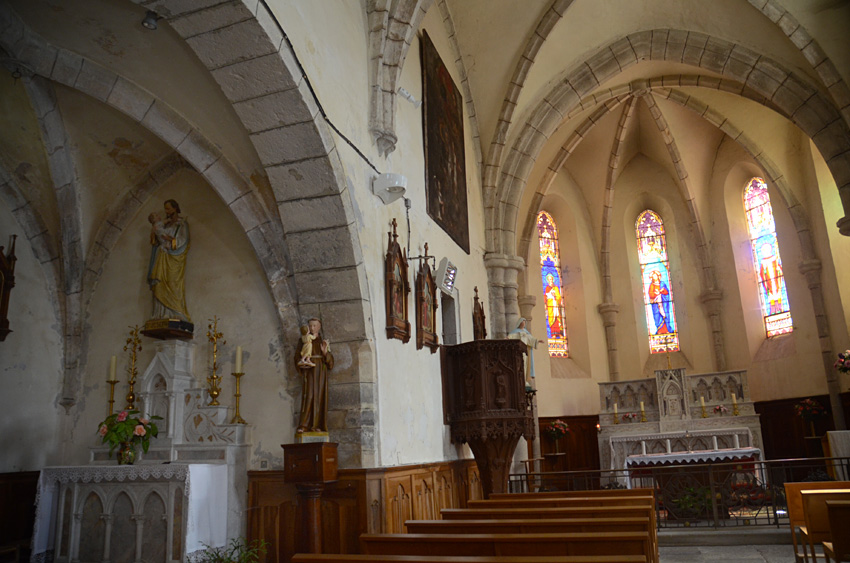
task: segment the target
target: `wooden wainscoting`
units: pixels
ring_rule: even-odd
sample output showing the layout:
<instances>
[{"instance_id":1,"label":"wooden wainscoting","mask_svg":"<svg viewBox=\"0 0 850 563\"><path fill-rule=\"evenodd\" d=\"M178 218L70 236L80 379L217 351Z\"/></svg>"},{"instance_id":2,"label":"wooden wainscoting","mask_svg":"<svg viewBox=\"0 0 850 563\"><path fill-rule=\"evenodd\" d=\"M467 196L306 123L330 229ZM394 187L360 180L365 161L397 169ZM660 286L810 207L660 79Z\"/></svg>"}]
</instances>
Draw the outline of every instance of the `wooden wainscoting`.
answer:
<instances>
[{"instance_id":1,"label":"wooden wainscoting","mask_svg":"<svg viewBox=\"0 0 850 563\"><path fill-rule=\"evenodd\" d=\"M328 553L359 553L359 537L361 533L399 533L407 531L404 522L409 519L439 519L441 508L464 508L468 500L483 498L479 475L474 460L460 460L451 462L369 469L339 470L339 481L327 486L322 496L321 507L323 535L323 552ZM247 527L249 540L263 539L270 543L265 561L272 563L288 563L296 549L296 526L299 522L296 486L284 482L283 471L250 471L249 478Z\"/></svg>"}]
</instances>

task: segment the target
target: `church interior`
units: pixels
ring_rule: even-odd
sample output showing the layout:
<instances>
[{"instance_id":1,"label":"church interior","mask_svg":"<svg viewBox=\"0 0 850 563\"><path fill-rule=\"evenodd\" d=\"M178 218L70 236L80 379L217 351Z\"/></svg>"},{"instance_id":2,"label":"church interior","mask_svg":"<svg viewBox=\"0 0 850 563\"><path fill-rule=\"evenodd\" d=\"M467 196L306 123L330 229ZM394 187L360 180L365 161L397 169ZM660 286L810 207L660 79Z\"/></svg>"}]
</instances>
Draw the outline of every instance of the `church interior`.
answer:
<instances>
[{"instance_id":1,"label":"church interior","mask_svg":"<svg viewBox=\"0 0 850 563\"><path fill-rule=\"evenodd\" d=\"M470 445L455 440L444 405L444 349L476 340L520 339L527 347L526 372L536 430L520 437L509 472L607 469L604 439L646 413L650 422L707 404L746 413L762 459L821 457L810 437L845 428L850 412L850 375L834 366L850 340L850 1L835 0L0 0L0 294L0 467L4 491L31 490L45 468L115 471L118 463L99 432L106 416L132 405L160 425L133 469L175 466L164 478L216 489L216 534L179 539L179 521L154 560L177 560L201 545L245 536L271 538L294 553L296 489L284 480L284 446L316 433L335 444L341 485L322 498L325 528L343 554L360 530L392 531L402 515L450 505L477 481ZM32 548L60 560L96 560L72 551L101 520L86 520L88 502L129 514L172 511L190 492L171 487L151 501L103 490L89 499L57 493L53 509L65 510L67 526ZM735 384L713 394L710 380L667 412L655 374L666 369L687 375L720 374ZM795 414L795 406L809 397L827 413L811 423ZM553 443L542 430L554 420L567 421L571 432ZM320 366L299 365L302 343ZM104 524L130 536L136 522ZM304 401L314 373L325 382Z\"/></svg>"}]
</instances>

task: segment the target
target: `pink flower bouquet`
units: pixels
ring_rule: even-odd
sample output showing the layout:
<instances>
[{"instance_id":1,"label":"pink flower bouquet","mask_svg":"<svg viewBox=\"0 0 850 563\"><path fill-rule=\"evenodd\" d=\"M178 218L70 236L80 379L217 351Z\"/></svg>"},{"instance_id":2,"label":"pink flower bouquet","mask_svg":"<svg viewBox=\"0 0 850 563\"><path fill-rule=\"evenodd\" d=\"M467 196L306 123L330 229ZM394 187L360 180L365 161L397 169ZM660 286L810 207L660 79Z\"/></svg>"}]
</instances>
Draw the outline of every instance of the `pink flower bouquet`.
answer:
<instances>
[{"instance_id":1,"label":"pink flower bouquet","mask_svg":"<svg viewBox=\"0 0 850 563\"><path fill-rule=\"evenodd\" d=\"M112 414L99 424L97 433L102 438L102 443L110 445L110 457L116 447L120 447L125 444L134 449L140 444L144 452L148 452L151 437L156 437L158 433L158 428L152 420L158 420L162 417L154 416L147 418L138 416L139 411L133 410L125 410Z\"/></svg>"}]
</instances>

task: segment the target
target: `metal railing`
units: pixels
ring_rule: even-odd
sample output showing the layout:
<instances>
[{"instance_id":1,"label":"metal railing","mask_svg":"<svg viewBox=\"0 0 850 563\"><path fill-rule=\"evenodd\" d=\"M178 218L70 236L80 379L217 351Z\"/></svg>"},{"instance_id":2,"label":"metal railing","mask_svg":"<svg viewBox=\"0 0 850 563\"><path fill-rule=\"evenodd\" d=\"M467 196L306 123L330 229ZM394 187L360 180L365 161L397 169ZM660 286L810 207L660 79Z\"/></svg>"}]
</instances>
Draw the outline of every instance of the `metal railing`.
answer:
<instances>
[{"instance_id":1,"label":"metal railing","mask_svg":"<svg viewBox=\"0 0 850 563\"><path fill-rule=\"evenodd\" d=\"M697 527L710 528L745 526L779 526L788 524L784 484L788 482L850 480L850 457L837 458L815 458L760 461L742 461L632 468L628 470L583 471L513 474L509 478L509 492L589 490L644 487L655 490L658 528Z\"/></svg>"}]
</instances>

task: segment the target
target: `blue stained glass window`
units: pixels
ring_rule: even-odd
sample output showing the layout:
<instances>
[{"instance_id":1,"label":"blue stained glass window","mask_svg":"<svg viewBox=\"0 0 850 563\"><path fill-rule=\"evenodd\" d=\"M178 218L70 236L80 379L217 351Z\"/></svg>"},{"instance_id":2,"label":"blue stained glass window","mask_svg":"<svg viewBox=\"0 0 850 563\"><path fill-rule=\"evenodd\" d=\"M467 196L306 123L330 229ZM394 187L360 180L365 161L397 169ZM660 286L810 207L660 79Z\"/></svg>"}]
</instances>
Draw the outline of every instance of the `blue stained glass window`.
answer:
<instances>
[{"instance_id":1,"label":"blue stained glass window","mask_svg":"<svg viewBox=\"0 0 850 563\"><path fill-rule=\"evenodd\" d=\"M788 333L793 330L789 303L775 229L775 224L767 186L763 179L756 177L751 179L745 188L743 196L755 268L758 279L759 294L767 337Z\"/></svg>"},{"instance_id":2,"label":"blue stained glass window","mask_svg":"<svg viewBox=\"0 0 850 563\"><path fill-rule=\"evenodd\" d=\"M543 210L538 216L537 223L539 240L541 275L544 294L548 347L550 357L568 357L568 345L563 301L561 272L559 256L559 244L557 228L551 216Z\"/></svg>"},{"instance_id":3,"label":"blue stained glass window","mask_svg":"<svg viewBox=\"0 0 850 563\"><path fill-rule=\"evenodd\" d=\"M665 231L660 216L652 210L645 210L639 215L635 225L648 331L650 352L655 353L679 351L678 329L675 314L675 309L671 289L669 262L667 252Z\"/></svg>"}]
</instances>

